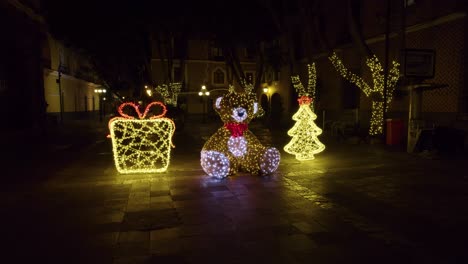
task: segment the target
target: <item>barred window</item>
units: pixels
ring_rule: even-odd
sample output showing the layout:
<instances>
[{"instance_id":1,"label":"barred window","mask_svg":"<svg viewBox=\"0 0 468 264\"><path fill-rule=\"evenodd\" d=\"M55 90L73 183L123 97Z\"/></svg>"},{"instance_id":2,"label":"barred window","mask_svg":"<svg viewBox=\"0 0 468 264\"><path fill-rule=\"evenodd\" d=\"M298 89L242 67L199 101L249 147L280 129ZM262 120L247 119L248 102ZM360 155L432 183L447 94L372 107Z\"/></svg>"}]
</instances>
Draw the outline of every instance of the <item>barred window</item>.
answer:
<instances>
[{"instance_id":1,"label":"barred window","mask_svg":"<svg viewBox=\"0 0 468 264\"><path fill-rule=\"evenodd\" d=\"M225 82L225 76L224 72L220 69L219 68L215 70L213 74L213 83L216 84L224 84Z\"/></svg>"}]
</instances>

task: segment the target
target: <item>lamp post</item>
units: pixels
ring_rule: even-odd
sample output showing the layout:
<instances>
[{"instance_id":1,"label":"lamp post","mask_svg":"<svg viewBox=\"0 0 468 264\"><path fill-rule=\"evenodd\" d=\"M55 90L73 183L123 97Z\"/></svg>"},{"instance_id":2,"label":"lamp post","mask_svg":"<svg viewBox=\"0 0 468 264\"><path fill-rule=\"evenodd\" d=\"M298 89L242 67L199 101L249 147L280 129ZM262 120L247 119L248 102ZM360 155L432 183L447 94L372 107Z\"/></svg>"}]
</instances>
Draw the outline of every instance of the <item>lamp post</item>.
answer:
<instances>
[{"instance_id":1,"label":"lamp post","mask_svg":"<svg viewBox=\"0 0 468 264\"><path fill-rule=\"evenodd\" d=\"M203 85L202 84L201 89L198 94L201 98L202 96L203 108L203 118L202 122L205 123L206 121L206 99L210 94L211 93L207 90L205 85Z\"/></svg>"},{"instance_id":2,"label":"lamp post","mask_svg":"<svg viewBox=\"0 0 468 264\"><path fill-rule=\"evenodd\" d=\"M63 96L61 84L61 74L62 76L61 70L61 66L59 66L58 74L58 78L56 80L57 85L58 83L59 94L59 98L60 116L60 124L63 124L63 114L64 110L63 103Z\"/></svg>"},{"instance_id":3,"label":"lamp post","mask_svg":"<svg viewBox=\"0 0 468 264\"><path fill-rule=\"evenodd\" d=\"M267 97L267 121L269 124L269 122L271 118L271 106L270 91L269 87L264 87L263 90L264 93Z\"/></svg>"},{"instance_id":4,"label":"lamp post","mask_svg":"<svg viewBox=\"0 0 468 264\"><path fill-rule=\"evenodd\" d=\"M103 118L103 113L104 115L103 108L103 100L105 100L105 97L102 96L106 93L106 89L95 89L94 92L98 94L99 98L99 121L102 122Z\"/></svg>"}]
</instances>

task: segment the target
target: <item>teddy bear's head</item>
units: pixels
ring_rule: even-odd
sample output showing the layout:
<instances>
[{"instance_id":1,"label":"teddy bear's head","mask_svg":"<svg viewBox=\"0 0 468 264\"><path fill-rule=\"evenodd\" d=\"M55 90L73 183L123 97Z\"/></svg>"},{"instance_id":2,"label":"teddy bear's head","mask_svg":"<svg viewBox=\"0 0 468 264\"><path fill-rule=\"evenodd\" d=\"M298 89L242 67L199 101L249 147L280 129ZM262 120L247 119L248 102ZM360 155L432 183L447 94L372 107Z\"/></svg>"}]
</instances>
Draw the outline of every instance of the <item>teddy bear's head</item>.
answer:
<instances>
[{"instance_id":1,"label":"teddy bear's head","mask_svg":"<svg viewBox=\"0 0 468 264\"><path fill-rule=\"evenodd\" d=\"M221 97L218 97L215 102L214 107L220 116L222 121L225 123L248 123L254 118L258 111L258 104L254 95L250 93L230 91L230 92Z\"/></svg>"}]
</instances>

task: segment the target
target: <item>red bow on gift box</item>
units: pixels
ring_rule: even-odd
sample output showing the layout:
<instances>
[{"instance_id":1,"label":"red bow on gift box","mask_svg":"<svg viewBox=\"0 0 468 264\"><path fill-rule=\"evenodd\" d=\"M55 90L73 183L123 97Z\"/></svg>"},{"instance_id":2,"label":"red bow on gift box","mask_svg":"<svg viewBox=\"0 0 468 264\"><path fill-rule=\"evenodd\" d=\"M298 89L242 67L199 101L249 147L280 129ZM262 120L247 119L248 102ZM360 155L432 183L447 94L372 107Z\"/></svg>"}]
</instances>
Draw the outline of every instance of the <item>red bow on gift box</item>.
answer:
<instances>
[{"instance_id":1,"label":"red bow on gift box","mask_svg":"<svg viewBox=\"0 0 468 264\"><path fill-rule=\"evenodd\" d=\"M129 119L134 119L134 117L128 115L123 112L123 110L126 106L130 106L133 107L137 114L140 119L144 119L152 106L154 105L158 105L162 107L162 113L158 115L154 115L149 118L152 119L163 117L166 114L167 110L164 104L160 102L152 102L146 106L144 113L142 115L139 109L139 106L134 103L130 102L126 102L121 104L118 109L119 114L123 117Z\"/></svg>"},{"instance_id":2,"label":"red bow on gift box","mask_svg":"<svg viewBox=\"0 0 468 264\"><path fill-rule=\"evenodd\" d=\"M166 106L161 102L154 101L156 102L152 102L146 106L145 110L142 114L139 109L139 105L136 104L132 102L126 102L121 104L118 108L118 113L122 116L115 117L109 120L108 126L110 131L110 125L113 121L121 119L135 119L135 117L128 115L123 112L123 109L128 106L132 107L135 111L136 112L139 119L145 119L150 109L155 105L159 105L162 109L162 113L158 115L153 115L149 117L149 119L153 119L164 118L165 115L167 111ZM175 125L172 119L166 118L172 122L175 128ZM110 133L107 137L107 139L111 137ZM172 143L171 141L171 145L174 146Z\"/></svg>"},{"instance_id":3,"label":"red bow on gift box","mask_svg":"<svg viewBox=\"0 0 468 264\"><path fill-rule=\"evenodd\" d=\"M243 132L248 129L248 125L244 123L228 123L223 126L231 132L231 136L236 137L243 136Z\"/></svg>"}]
</instances>

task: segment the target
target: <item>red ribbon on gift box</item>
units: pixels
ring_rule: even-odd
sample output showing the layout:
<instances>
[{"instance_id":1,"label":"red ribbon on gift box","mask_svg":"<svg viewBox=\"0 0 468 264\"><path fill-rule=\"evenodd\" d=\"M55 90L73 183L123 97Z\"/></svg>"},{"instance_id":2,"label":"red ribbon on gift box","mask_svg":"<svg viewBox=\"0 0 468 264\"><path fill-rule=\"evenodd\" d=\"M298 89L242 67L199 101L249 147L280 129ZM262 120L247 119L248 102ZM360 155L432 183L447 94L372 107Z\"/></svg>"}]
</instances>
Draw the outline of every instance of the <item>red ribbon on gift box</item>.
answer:
<instances>
[{"instance_id":1,"label":"red ribbon on gift box","mask_svg":"<svg viewBox=\"0 0 468 264\"><path fill-rule=\"evenodd\" d=\"M155 101L156 102L152 102L146 106L145 110L142 115L139 109L139 106L132 102L126 102L121 104L118 109L119 114L123 117L128 119L132 119L136 118L128 115L123 112L123 110L126 106L130 106L133 107L137 114L140 119L144 119L148 113L152 106L157 105L161 106L163 110L163 112L162 113L158 115L154 115L149 118L150 119L160 118L164 116L165 115L167 111L166 107L163 103Z\"/></svg>"},{"instance_id":2,"label":"red ribbon on gift box","mask_svg":"<svg viewBox=\"0 0 468 264\"><path fill-rule=\"evenodd\" d=\"M138 118L141 119L145 119L147 115L150 110L154 105L158 105L162 107L162 113L158 115L153 115L148 118L151 119L164 118L165 114L167 113L167 109L165 105L161 102L155 101L156 102L152 102L146 106L145 110L142 114L139 109L139 105L136 104L132 102L126 102L121 104L118 108L118 113L122 116L115 117L109 120L108 126L110 131L110 124L114 121L120 119L134 119L136 118L125 113L123 112L124 108L129 106L133 108L137 114ZM171 121L174 126L175 127L174 123L170 118L165 118ZM110 134L106 137L111 138ZM174 146L172 143L171 141L171 145Z\"/></svg>"}]
</instances>

